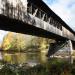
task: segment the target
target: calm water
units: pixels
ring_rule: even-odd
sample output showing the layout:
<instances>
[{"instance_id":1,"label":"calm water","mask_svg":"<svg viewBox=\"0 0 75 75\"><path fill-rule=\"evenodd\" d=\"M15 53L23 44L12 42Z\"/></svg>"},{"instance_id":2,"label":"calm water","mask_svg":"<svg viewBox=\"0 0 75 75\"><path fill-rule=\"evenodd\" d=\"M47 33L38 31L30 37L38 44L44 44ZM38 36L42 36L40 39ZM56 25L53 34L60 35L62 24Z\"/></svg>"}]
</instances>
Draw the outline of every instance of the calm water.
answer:
<instances>
[{"instance_id":1,"label":"calm water","mask_svg":"<svg viewBox=\"0 0 75 75\"><path fill-rule=\"evenodd\" d=\"M27 63L31 65L30 66L39 64L46 63L48 60L47 56L46 58L46 53L44 52L28 52L24 53L18 52L19 53L14 52L12 53L8 52L10 53L4 52L0 52L0 63L2 61L12 64L23 64ZM68 61L70 60L67 58L62 59Z\"/></svg>"},{"instance_id":2,"label":"calm water","mask_svg":"<svg viewBox=\"0 0 75 75\"><path fill-rule=\"evenodd\" d=\"M37 63L35 64L41 63L45 63L47 60L46 53L40 52L32 52L20 53L21 52L15 53L10 53L4 52L0 52L0 61L4 61L12 64L17 64L30 63Z\"/></svg>"}]
</instances>

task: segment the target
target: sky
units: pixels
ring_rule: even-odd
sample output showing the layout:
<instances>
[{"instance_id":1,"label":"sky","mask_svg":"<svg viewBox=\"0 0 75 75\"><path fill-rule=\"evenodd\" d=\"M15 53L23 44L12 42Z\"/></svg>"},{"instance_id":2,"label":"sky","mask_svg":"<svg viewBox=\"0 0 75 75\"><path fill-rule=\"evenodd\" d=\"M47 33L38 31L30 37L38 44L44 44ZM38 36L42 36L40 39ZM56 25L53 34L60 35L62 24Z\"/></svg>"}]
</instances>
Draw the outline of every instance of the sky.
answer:
<instances>
[{"instance_id":1,"label":"sky","mask_svg":"<svg viewBox=\"0 0 75 75\"><path fill-rule=\"evenodd\" d=\"M57 15L64 21L66 22L64 23L67 23L71 28L75 30L75 0L43 0Z\"/></svg>"},{"instance_id":2,"label":"sky","mask_svg":"<svg viewBox=\"0 0 75 75\"><path fill-rule=\"evenodd\" d=\"M75 30L75 0L42 0L57 14L57 15L68 24L71 28ZM1 31L0 29L0 44L2 42L3 38L8 32L4 31Z\"/></svg>"},{"instance_id":3,"label":"sky","mask_svg":"<svg viewBox=\"0 0 75 75\"><path fill-rule=\"evenodd\" d=\"M4 37L8 32L6 31L0 30L0 44L2 42Z\"/></svg>"}]
</instances>

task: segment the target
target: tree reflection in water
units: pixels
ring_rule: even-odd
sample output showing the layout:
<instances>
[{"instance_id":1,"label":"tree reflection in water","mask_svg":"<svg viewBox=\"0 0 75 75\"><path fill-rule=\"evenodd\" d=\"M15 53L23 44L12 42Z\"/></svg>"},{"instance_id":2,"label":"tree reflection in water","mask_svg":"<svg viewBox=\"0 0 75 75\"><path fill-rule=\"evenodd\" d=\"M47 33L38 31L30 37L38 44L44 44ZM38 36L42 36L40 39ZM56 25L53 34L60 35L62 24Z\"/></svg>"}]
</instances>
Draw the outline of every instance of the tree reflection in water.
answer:
<instances>
[{"instance_id":1,"label":"tree reflection in water","mask_svg":"<svg viewBox=\"0 0 75 75\"><path fill-rule=\"evenodd\" d=\"M18 60L21 58L20 57L19 55L19 59L18 58L17 63L8 63L3 61L3 63L1 60L0 65L0 75L75 75L75 65L73 64L71 64L61 59L58 59L54 58L46 60L46 62L39 63L40 61L41 60L37 61L36 60L36 59L32 57L32 60L31 57L29 60L28 58L30 57L27 58L28 60L25 60L27 61L23 63L23 60L22 62Z\"/></svg>"}]
</instances>

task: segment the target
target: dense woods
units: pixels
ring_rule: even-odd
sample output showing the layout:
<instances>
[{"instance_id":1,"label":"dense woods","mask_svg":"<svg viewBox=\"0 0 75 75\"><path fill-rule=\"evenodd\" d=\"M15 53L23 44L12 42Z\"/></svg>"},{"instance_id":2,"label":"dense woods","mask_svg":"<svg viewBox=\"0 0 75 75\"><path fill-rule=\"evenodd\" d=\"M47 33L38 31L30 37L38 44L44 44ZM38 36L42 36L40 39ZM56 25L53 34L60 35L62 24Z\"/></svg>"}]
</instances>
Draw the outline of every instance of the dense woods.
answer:
<instances>
[{"instance_id":1,"label":"dense woods","mask_svg":"<svg viewBox=\"0 0 75 75\"><path fill-rule=\"evenodd\" d=\"M27 51L31 50L35 51L33 50L37 51L38 49L38 51L41 50L48 49L49 43L55 41L50 39L39 37L28 35L21 34L17 33L9 32L3 39L2 45L1 46L2 50L8 50L21 51Z\"/></svg>"}]
</instances>

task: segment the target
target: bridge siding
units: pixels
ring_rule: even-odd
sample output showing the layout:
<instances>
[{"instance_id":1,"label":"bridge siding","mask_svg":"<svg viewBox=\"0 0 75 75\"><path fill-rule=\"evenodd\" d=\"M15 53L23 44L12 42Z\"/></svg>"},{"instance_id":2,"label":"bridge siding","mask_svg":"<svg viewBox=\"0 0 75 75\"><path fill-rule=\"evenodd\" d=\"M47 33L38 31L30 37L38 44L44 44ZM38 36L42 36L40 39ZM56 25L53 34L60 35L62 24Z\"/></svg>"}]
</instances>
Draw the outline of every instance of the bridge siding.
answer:
<instances>
[{"instance_id":1,"label":"bridge siding","mask_svg":"<svg viewBox=\"0 0 75 75\"><path fill-rule=\"evenodd\" d=\"M27 5L27 0L25 0L26 4L24 7L23 3L19 0L16 1L18 1L16 5L15 6L13 5L14 3L15 2L11 3L9 1L9 4L7 0L7 3L6 1L2 8L0 8L0 12L1 10L0 14L4 15L10 18L20 20L24 22L29 24L30 25L35 26L35 27L43 29L47 31L58 35L64 37L75 41L75 34L73 33L68 29L63 26L61 22L55 19L54 18L52 15L46 14L48 13L44 11L40 8L38 8L38 6L31 2L30 4L32 5L29 7ZM38 15L37 14L39 10L40 14ZM31 10L28 11L29 8ZM1 4L0 6L2 6ZM25 8L26 10L24 10ZM49 20L50 18L50 22ZM40 18L39 16L40 15Z\"/></svg>"}]
</instances>

